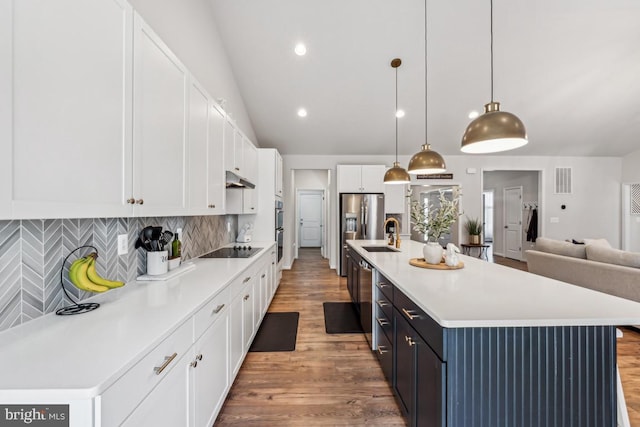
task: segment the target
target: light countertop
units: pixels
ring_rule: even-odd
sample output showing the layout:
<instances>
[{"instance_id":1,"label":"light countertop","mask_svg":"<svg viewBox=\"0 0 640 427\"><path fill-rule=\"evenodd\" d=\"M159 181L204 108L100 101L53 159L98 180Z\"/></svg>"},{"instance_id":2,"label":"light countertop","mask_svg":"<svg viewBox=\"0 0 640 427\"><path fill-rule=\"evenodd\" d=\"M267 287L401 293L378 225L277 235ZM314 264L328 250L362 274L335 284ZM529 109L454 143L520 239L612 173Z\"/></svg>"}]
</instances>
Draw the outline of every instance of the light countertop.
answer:
<instances>
[{"instance_id":1,"label":"light countertop","mask_svg":"<svg viewBox=\"0 0 640 427\"><path fill-rule=\"evenodd\" d=\"M69 316L58 316L52 313L0 333L0 401L14 400L21 395L30 396L32 390L43 390L51 397L58 396L68 399L82 399L96 396L109 386L137 361L186 321L209 300L216 295L273 247L274 242L252 242L251 246L264 248L250 259L195 259L187 261L196 264L195 268L167 281L129 282L126 286L96 295L87 301L100 302L100 307L92 312Z\"/></svg>"},{"instance_id":2,"label":"light countertop","mask_svg":"<svg viewBox=\"0 0 640 427\"><path fill-rule=\"evenodd\" d=\"M468 327L578 326L593 325L629 325L640 324L640 303L613 296L485 261L471 256L459 255L465 267L458 270L438 270L415 267L409 264L410 258L422 258L422 243L406 240L401 241L400 252L367 252L361 246L386 245L386 241L349 240L348 244L443 327L453 328Z\"/></svg>"}]
</instances>

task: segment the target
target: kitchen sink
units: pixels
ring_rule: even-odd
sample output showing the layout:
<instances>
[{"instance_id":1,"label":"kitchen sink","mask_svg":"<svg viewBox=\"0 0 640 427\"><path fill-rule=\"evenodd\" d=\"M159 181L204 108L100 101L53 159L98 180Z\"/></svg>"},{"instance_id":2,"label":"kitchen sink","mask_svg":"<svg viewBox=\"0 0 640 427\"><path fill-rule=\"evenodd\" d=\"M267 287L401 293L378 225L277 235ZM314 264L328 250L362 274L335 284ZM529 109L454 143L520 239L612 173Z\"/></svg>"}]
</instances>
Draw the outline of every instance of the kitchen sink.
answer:
<instances>
[{"instance_id":1,"label":"kitchen sink","mask_svg":"<svg viewBox=\"0 0 640 427\"><path fill-rule=\"evenodd\" d=\"M362 248L367 251L370 252L399 252L398 250L388 246L363 246Z\"/></svg>"}]
</instances>

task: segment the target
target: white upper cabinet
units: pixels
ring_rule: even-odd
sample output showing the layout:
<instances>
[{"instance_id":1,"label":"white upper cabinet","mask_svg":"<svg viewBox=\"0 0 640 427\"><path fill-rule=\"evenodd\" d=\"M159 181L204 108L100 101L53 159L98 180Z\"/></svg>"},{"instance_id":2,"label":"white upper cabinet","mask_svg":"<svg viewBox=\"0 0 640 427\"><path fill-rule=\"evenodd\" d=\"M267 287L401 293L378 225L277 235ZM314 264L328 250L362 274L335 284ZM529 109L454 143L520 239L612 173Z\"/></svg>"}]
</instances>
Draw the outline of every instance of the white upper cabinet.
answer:
<instances>
[{"instance_id":1,"label":"white upper cabinet","mask_svg":"<svg viewBox=\"0 0 640 427\"><path fill-rule=\"evenodd\" d=\"M134 13L134 142L133 191L131 197L136 209L135 214L144 216L179 215L186 213L186 172L185 168L188 73L183 65L143 20Z\"/></svg>"},{"instance_id":2,"label":"white upper cabinet","mask_svg":"<svg viewBox=\"0 0 640 427\"><path fill-rule=\"evenodd\" d=\"M243 148L244 170L245 172L243 176L251 182L257 186L259 164L258 163L258 150L248 138L243 137Z\"/></svg>"},{"instance_id":3,"label":"white upper cabinet","mask_svg":"<svg viewBox=\"0 0 640 427\"><path fill-rule=\"evenodd\" d=\"M214 104L210 102L209 115L209 124L207 162L207 202L208 214L225 214L225 179L224 158L222 154L224 149L223 143L224 127L224 113Z\"/></svg>"},{"instance_id":4,"label":"white upper cabinet","mask_svg":"<svg viewBox=\"0 0 640 427\"><path fill-rule=\"evenodd\" d=\"M131 207L126 203L131 185L131 110L132 54L131 31L132 9L126 2L114 0L69 0L50 2L36 0L2 1L2 40L0 44L0 84L12 88L2 94L13 94L13 99L7 100L4 95L0 105L0 127L8 138L1 138L3 151L3 172L0 196L8 195L10 202L4 197L0 205L0 215L7 217L9 204L14 218L39 218L109 216L126 216L131 214Z\"/></svg>"},{"instance_id":5,"label":"white upper cabinet","mask_svg":"<svg viewBox=\"0 0 640 427\"><path fill-rule=\"evenodd\" d=\"M222 152L223 148L223 116L202 86L192 78L189 87L188 153L188 214L195 215L224 214L224 177Z\"/></svg>"},{"instance_id":6,"label":"white upper cabinet","mask_svg":"<svg viewBox=\"0 0 640 427\"><path fill-rule=\"evenodd\" d=\"M241 137L234 124L227 118L224 123L224 153L225 163L224 161L225 170L228 170L240 175L242 155L242 150L241 139L238 144L239 150L236 150L236 139Z\"/></svg>"},{"instance_id":7,"label":"white upper cabinet","mask_svg":"<svg viewBox=\"0 0 640 427\"><path fill-rule=\"evenodd\" d=\"M276 150L275 171L275 195L283 198L283 160L280 154Z\"/></svg>"},{"instance_id":8,"label":"white upper cabinet","mask_svg":"<svg viewBox=\"0 0 640 427\"><path fill-rule=\"evenodd\" d=\"M196 81L192 80L189 86L189 109L188 132L188 165L187 169L189 173L188 188L188 204L189 212L196 213L207 210L208 194L207 194L208 132L208 127L210 107L209 97L206 92Z\"/></svg>"},{"instance_id":9,"label":"white upper cabinet","mask_svg":"<svg viewBox=\"0 0 640 427\"><path fill-rule=\"evenodd\" d=\"M387 168L383 165L337 165L337 179L338 193L384 193L384 175Z\"/></svg>"}]
</instances>

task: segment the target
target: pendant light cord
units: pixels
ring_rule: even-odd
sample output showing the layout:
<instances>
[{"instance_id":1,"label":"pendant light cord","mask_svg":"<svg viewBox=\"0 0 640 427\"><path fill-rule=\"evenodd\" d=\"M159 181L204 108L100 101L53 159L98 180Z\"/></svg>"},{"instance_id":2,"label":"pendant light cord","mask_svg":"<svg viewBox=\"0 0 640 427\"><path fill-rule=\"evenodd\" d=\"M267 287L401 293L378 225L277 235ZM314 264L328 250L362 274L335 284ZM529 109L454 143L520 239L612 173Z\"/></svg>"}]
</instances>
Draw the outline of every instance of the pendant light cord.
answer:
<instances>
[{"instance_id":1,"label":"pendant light cord","mask_svg":"<svg viewBox=\"0 0 640 427\"><path fill-rule=\"evenodd\" d=\"M427 60L428 55L427 32L427 0L425 0L424 14L425 18L424 36L425 44L425 144L429 143L428 142L428 83Z\"/></svg>"},{"instance_id":2,"label":"pendant light cord","mask_svg":"<svg viewBox=\"0 0 640 427\"><path fill-rule=\"evenodd\" d=\"M398 160L398 67L395 67L395 115L394 113L395 119L395 161L397 164Z\"/></svg>"},{"instance_id":3,"label":"pendant light cord","mask_svg":"<svg viewBox=\"0 0 640 427\"><path fill-rule=\"evenodd\" d=\"M493 0L490 0L490 46L491 66L490 70L491 74L491 103L495 102L494 101L494 58L493 35Z\"/></svg>"}]
</instances>

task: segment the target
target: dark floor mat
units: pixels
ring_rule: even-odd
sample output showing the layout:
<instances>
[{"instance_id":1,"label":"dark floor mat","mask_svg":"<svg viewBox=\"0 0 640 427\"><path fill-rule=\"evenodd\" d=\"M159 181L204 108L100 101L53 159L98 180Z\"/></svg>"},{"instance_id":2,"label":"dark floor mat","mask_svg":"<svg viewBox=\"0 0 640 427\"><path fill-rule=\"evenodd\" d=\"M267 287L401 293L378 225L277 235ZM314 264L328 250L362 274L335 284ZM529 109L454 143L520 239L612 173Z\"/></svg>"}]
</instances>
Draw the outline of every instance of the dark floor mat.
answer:
<instances>
[{"instance_id":1,"label":"dark floor mat","mask_svg":"<svg viewBox=\"0 0 640 427\"><path fill-rule=\"evenodd\" d=\"M363 331L360 324L360 319L352 302L323 302L325 325L326 334L357 333L362 333Z\"/></svg>"},{"instance_id":2,"label":"dark floor mat","mask_svg":"<svg viewBox=\"0 0 640 427\"><path fill-rule=\"evenodd\" d=\"M291 351L295 351L299 316L299 312L267 312L265 316L250 348L249 351L254 352L268 352Z\"/></svg>"}]
</instances>

